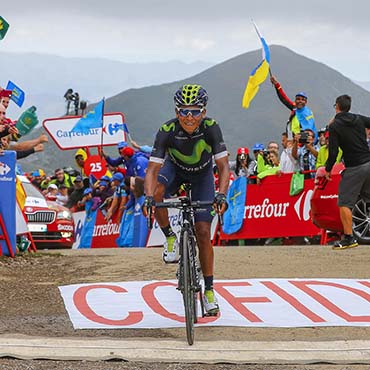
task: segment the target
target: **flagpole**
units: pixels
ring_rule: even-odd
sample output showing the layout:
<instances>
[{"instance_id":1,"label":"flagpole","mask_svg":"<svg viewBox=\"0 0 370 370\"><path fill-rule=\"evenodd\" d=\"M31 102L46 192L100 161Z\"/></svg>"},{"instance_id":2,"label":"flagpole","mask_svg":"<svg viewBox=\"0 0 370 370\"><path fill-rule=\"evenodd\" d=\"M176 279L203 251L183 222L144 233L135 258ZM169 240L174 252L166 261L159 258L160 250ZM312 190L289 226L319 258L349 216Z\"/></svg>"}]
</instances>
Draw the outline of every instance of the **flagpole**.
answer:
<instances>
[{"instance_id":1,"label":"flagpole","mask_svg":"<svg viewBox=\"0 0 370 370\"><path fill-rule=\"evenodd\" d=\"M103 136L104 120L104 115L105 101L105 97L103 97L102 113L101 122L101 135L100 152L100 157L103 158Z\"/></svg>"}]
</instances>

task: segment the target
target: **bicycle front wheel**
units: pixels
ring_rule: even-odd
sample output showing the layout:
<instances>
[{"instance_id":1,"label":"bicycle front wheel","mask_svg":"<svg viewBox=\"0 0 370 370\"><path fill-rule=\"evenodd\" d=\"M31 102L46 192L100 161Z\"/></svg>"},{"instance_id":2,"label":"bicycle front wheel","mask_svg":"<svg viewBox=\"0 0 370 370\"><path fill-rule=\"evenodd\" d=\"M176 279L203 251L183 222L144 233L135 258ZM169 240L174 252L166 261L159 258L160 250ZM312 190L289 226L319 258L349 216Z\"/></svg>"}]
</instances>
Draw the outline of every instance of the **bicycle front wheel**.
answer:
<instances>
[{"instance_id":1,"label":"bicycle front wheel","mask_svg":"<svg viewBox=\"0 0 370 370\"><path fill-rule=\"evenodd\" d=\"M186 326L187 340L190 346L194 341L194 324L195 304L193 286L191 272L189 253L190 243L189 235L186 229L183 234L182 241L182 252L183 274L183 297L185 316Z\"/></svg>"}]
</instances>

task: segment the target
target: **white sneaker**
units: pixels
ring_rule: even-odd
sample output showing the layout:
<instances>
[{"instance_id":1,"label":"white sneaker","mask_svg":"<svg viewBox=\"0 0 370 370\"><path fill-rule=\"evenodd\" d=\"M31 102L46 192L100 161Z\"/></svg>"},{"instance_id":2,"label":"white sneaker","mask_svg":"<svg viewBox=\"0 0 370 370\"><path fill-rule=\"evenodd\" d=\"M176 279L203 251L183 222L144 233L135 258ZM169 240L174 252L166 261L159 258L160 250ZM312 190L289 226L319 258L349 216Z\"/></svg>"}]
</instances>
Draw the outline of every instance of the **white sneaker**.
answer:
<instances>
[{"instance_id":1,"label":"white sneaker","mask_svg":"<svg viewBox=\"0 0 370 370\"><path fill-rule=\"evenodd\" d=\"M163 259L165 263L177 263L179 260L179 247L177 239L178 238L174 235L166 238L166 241L164 242Z\"/></svg>"},{"instance_id":2,"label":"white sneaker","mask_svg":"<svg viewBox=\"0 0 370 370\"><path fill-rule=\"evenodd\" d=\"M203 298L204 308L207 316L215 316L220 312L218 302L213 289L211 290L205 290L204 293Z\"/></svg>"}]
</instances>

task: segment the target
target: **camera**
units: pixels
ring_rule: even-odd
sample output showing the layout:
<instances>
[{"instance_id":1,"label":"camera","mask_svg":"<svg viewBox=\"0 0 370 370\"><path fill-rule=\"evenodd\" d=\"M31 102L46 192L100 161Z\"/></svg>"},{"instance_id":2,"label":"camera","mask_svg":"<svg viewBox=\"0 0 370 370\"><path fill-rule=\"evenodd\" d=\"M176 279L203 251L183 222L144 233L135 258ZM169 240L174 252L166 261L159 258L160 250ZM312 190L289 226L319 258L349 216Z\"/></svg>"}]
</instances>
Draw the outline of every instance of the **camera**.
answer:
<instances>
[{"instance_id":1,"label":"camera","mask_svg":"<svg viewBox=\"0 0 370 370\"><path fill-rule=\"evenodd\" d=\"M239 159L242 161L247 159L246 155L243 153L241 155L240 153Z\"/></svg>"},{"instance_id":2,"label":"camera","mask_svg":"<svg viewBox=\"0 0 370 370\"><path fill-rule=\"evenodd\" d=\"M299 143L303 144L307 144L309 142L308 139L309 134L307 132L301 131L300 134L301 135L299 141Z\"/></svg>"}]
</instances>

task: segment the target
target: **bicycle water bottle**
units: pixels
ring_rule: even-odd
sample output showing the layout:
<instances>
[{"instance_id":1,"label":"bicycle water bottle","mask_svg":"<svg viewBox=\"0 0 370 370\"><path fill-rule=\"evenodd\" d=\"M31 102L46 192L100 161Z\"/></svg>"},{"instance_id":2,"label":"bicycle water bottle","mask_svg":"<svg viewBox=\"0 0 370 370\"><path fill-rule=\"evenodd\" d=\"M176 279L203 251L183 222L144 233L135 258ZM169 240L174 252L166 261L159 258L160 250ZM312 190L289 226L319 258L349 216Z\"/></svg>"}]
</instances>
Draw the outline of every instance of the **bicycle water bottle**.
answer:
<instances>
[{"instance_id":1,"label":"bicycle water bottle","mask_svg":"<svg viewBox=\"0 0 370 370\"><path fill-rule=\"evenodd\" d=\"M20 137L21 136L23 136L29 133L38 123L39 122L36 113L37 108L34 106L32 106L22 113L22 114L19 118L16 124L16 128L18 129Z\"/></svg>"}]
</instances>

